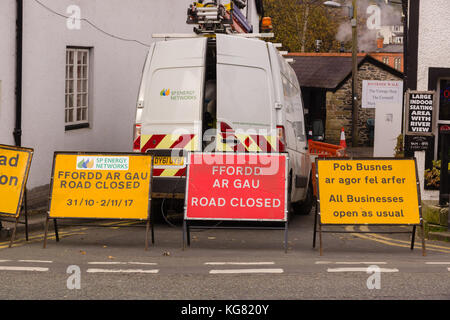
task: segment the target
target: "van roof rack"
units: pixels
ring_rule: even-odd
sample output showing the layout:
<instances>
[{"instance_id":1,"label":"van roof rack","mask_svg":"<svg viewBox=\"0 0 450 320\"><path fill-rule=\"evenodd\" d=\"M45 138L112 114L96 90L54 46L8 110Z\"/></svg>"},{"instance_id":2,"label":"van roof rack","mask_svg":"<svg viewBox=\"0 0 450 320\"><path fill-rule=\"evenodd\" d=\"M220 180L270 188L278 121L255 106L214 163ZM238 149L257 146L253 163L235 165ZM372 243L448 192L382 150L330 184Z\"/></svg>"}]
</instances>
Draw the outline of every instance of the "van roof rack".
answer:
<instances>
[{"instance_id":1,"label":"van roof rack","mask_svg":"<svg viewBox=\"0 0 450 320\"><path fill-rule=\"evenodd\" d=\"M217 36L215 35L217 34L201 34L191 33L193 34L185 33L187 34L179 33L168 33L166 34L152 34L152 38L172 39L189 38L213 37ZM227 35L229 35L238 37L249 38L273 38L275 34L271 33L234 33L230 34Z\"/></svg>"}]
</instances>

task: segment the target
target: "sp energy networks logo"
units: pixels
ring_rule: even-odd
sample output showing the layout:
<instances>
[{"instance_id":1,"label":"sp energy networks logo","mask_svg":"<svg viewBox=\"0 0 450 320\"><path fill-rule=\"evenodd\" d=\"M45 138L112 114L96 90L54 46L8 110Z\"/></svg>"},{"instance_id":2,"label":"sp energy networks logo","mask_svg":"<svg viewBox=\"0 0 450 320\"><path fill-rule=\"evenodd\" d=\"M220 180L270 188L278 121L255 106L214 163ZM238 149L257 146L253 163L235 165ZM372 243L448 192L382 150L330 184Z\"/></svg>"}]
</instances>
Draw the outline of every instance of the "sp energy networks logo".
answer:
<instances>
[{"instance_id":1,"label":"sp energy networks logo","mask_svg":"<svg viewBox=\"0 0 450 320\"><path fill-rule=\"evenodd\" d=\"M160 94L160 96L164 97L169 96L170 96L170 91L171 93L170 89L163 89Z\"/></svg>"},{"instance_id":2,"label":"sp energy networks logo","mask_svg":"<svg viewBox=\"0 0 450 320\"><path fill-rule=\"evenodd\" d=\"M79 170L129 170L129 157L119 157L97 156L77 156L77 162L76 169Z\"/></svg>"},{"instance_id":3,"label":"sp energy networks logo","mask_svg":"<svg viewBox=\"0 0 450 320\"><path fill-rule=\"evenodd\" d=\"M179 90L163 89L160 93L161 98L162 97L170 97L171 100L181 101L184 100L195 100L197 99L197 95L195 90Z\"/></svg>"}]
</instances>

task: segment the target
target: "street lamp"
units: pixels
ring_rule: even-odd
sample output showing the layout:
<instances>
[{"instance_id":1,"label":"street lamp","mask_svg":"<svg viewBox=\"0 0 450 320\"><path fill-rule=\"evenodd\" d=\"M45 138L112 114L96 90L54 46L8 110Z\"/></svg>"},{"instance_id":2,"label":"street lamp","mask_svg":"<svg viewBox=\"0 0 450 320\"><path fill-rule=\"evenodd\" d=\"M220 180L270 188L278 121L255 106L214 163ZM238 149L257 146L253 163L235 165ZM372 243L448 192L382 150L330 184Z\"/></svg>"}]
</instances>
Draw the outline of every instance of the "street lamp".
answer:
<instances>
[{"instance_id":1,"label":"street lamp","mask_svg":"<svg viewBox=\"0 0 450 320\"><path fill-rule=\"evenodd\" d=\"M349 9L349 18L351 19L352 33L352 146L354 147L358 146L358 141L359 137L358 130L358 118L357 91L357 27L357 11L356 0L352 0L352 5L349 6L340 4L340 3L333 1L325 1L324 4L325 6L333 8L341 8L345 7Z\"/></svg>"}]
</instances>

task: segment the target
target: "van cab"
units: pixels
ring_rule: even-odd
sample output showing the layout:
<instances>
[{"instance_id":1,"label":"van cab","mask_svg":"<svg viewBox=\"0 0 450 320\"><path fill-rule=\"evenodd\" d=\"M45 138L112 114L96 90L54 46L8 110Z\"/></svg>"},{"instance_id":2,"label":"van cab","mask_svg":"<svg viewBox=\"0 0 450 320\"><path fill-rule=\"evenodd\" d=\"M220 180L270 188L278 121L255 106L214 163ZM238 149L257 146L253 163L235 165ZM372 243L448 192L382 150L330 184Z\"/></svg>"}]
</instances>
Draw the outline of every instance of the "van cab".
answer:
<instances>
[{"instance_id":1,"label":"van cab","mask_svg":"<svg viewBox=\"0 0 450 320\"><path fill-rule=\"evenodd\" d=\"M194 36L190 38L155 42L150 48L143 71L136 112L134 151L151 153L155 155L153 197L184 197L186 166L184 156L188 151L223 152L284 152L289 154L289 184L290 201L301 211L309 211L312 205L311 162L308 152L303 106L300 87L295 73L272 43L239 35L214 34L214 36Z\"/></svg>"}]
</instances>

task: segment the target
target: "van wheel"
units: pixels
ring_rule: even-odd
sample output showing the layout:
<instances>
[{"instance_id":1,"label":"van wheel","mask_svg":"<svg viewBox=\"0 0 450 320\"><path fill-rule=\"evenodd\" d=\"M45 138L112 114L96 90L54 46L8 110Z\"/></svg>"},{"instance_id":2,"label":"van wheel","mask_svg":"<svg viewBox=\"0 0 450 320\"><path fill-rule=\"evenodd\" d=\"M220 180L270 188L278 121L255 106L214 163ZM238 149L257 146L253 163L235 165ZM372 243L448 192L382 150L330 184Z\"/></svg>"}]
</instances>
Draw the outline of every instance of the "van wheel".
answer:
<instances>
[{"instance_id":1,"label":"van wheel","mask_svg":"<svg viewBox=\"0 0 450 320\"><path fill-rule=\"evenodd\" d=\"M313 207L314 203L314 197L312 184L310 183L308 187L306 198L304 201L293 203L293 207L294 211L295 214L304 215L309 215Z\"/></svg>"}]
</instances>

